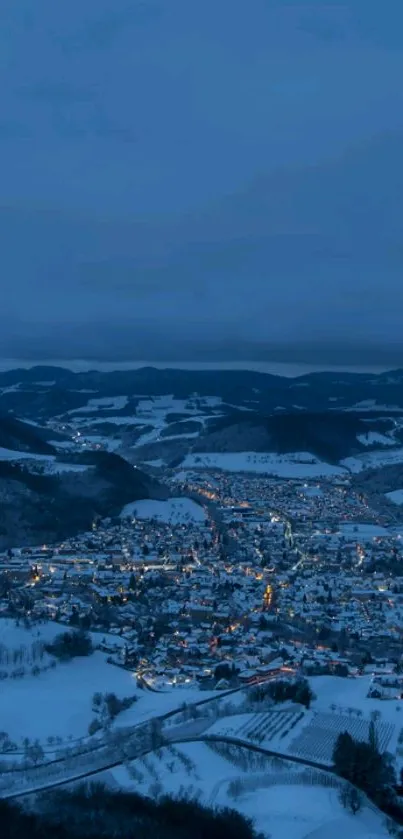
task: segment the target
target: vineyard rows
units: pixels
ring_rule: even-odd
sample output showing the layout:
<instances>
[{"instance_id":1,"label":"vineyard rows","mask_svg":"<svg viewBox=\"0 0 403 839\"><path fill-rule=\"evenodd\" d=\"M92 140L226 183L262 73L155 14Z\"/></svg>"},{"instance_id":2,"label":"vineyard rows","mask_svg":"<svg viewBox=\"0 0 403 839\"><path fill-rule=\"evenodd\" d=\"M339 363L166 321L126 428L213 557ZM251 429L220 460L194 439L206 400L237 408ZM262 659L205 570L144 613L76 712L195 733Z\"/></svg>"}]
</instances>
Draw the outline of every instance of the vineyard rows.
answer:
<instances>
[{"instance_id":1,"label":"vineyard rows","mask_svg":"<svg viewBox=\"0 0 403 839\"><path fill-rule=\"evenodd\" d=\"M257 714L245 722L237 732L237 736L248 739L253 742L260 743L270 741L278 737L283 738L291 731L304 716L304 712L295 710L286 710L282 711L273 711Z\"/></svg>"},{"instance_id":2,"label":"vineyard rows","mask_svg":"<svg viewBox=\"0 0 403 839\"><path fill-rule=\"evenodd\" d=\"M299 757L324 763L331 764L333 752L339 734L346 731L355 739L368 742L369 737L370 723L365 720L352 718L336 714L318 713L293 741L289 748L289 753ZM379 749L383 753L387 748L395 728L394 724L377 722L375 728Z\"/></svg>"}]
</instances>

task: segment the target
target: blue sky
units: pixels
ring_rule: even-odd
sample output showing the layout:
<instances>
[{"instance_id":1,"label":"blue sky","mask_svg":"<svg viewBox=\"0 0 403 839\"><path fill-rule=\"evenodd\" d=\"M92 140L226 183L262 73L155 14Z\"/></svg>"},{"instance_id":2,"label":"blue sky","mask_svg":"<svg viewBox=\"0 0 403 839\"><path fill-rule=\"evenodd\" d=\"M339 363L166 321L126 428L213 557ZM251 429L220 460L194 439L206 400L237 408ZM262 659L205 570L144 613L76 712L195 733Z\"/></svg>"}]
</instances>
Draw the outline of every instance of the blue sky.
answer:
<instances>
[{"instance_id":1,"label":"blue sky","mask_svg":"<svg viewBox=\"0 0 403 839\"><path fill-rule=\"evenodd\" d=\"M82 340L100 342L100 334L122 332L129 352L132 335L158 345L193 338L201 342L255 340L265 343L305 340L375 343L400 340L399 307L403 306L401 219L402 215L403 45L403 7L400 0L348 0L344 2L269 0L72 0L68 4L48 0L3 0L0 10L0 69L2 77L0 242L3 258L4 291L2 351L18 349L21 334L50 343L63 339L74 353L83 351Z\"/></svg>"}]
</instances>

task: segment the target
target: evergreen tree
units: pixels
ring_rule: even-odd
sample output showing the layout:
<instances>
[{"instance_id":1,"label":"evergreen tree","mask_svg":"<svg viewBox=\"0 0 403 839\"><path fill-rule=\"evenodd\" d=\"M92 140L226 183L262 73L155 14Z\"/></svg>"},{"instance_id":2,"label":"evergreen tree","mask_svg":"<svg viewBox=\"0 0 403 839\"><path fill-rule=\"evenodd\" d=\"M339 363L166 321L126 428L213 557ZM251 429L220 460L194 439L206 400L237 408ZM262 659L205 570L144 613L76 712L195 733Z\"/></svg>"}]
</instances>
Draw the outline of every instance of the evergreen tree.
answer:
<instances>
[{"instance_id":1,"label":"evergreen tree","mask_svg":"<svg viewBox=\"0 0 403 839\"><path fill-rule=\"evenodd\" d=\"M349 733L346 731L340 734L336 742L333 754L333 760L336 770L340 776L348 779L351 775L353 770L353 759L354 743L353 739Z\"/></svg>"},{"instance_id":2,"label":"evergreen tree","mask_svg":"<svg viewBox=\"0 0 403 839\"><path fill-rule=\"evenodd\" d=\"M371 748L374 752L378 752L378 738L375 723L372 719L369 725L369 744Z\"/></svg>"}]
</instances>

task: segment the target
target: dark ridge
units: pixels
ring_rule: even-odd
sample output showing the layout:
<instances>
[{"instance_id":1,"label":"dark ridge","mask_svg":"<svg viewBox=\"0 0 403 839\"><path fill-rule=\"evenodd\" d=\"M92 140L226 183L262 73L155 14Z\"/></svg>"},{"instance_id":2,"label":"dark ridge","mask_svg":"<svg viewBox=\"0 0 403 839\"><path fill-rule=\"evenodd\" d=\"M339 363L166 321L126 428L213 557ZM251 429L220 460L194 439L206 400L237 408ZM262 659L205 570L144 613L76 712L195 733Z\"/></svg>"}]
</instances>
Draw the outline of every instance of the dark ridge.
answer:
<instances>
[{"instance_id":1,"label":"dark ridge","mask_svg":"<svg viewBox=\"0 0 403 839\"><path fill-rule=\"evenodd\" d=\"M370 449L359 441L356 435L367 434L368 430L382 433L393 428L393 420L372 418L370 424L354 413L340 412L314 413L297 411L268 416L253 412L234 411L232 415L210 420L207 433L199 438L194 445L194 452L245 451L288 453L299 451L307 451L328 462L337 463L342 459Z\"/></svg>"},{"instance_id":2,"label":"dark ridge","mask_svg":"<svg viewBox=\"0 0 403 839\"><path fill-rule=\"evenodd\" d=\"M5 416L0 416L0 447L21 452L26 452L40 454L55 454L55 449L45 439L48 434L45 430L26 423L12 416L9 415Z\"/></svg>"},{"instance_id":3,"label":"dark ridge","mask_svg":"<svg viewBox=\"0 0 403 839\"><path fill-rule=\"evenodd\" d=\"M63 460L82 464L90 467L82 472L63 472L57 475L50 475L32 472L23 464L0 460L0 491L2 495L2 504L0 508L0 549L21 545L58 541L90 529L93 523L102 518L119 515L123 506L133 501L145 498L162 498L166 496L166 489L140 469L135 468L116 454L105 452L88 452L74 456L65 456Z\"/></svg>"}]
</instances>

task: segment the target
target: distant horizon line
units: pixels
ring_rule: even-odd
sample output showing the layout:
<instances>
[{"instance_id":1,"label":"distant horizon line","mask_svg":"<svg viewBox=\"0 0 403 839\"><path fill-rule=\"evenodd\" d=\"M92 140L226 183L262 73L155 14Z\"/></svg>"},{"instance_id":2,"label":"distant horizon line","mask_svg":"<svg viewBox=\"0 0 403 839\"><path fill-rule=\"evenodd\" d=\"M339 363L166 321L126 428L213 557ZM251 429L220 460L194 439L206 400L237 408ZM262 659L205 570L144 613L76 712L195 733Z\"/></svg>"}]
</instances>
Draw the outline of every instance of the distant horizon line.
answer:
<instances>
[{"instance_id":1,"label":"distant horizon line","mask_svg":"<svg viewBox=\"0 0 403 839\"><path fill-rule=\"evenodd\" d=\"M5 372L16 369L30 369L36 367L61 367L74 373L94 371L101 372L113 372L137 370L147 367L152 367L156 369L197 370L202 371L223 370L221 371L240 370L249 371L294 378L311 373L371 373L375 375L396 369L386 365L319 365L304 363L257 361L216 361L212 362L192 361L163 361L159 360L147 361L107 361L80 359L39 359L31 360L19 358L0 358L0 372Z\"/></svg>"}]
</instances>

